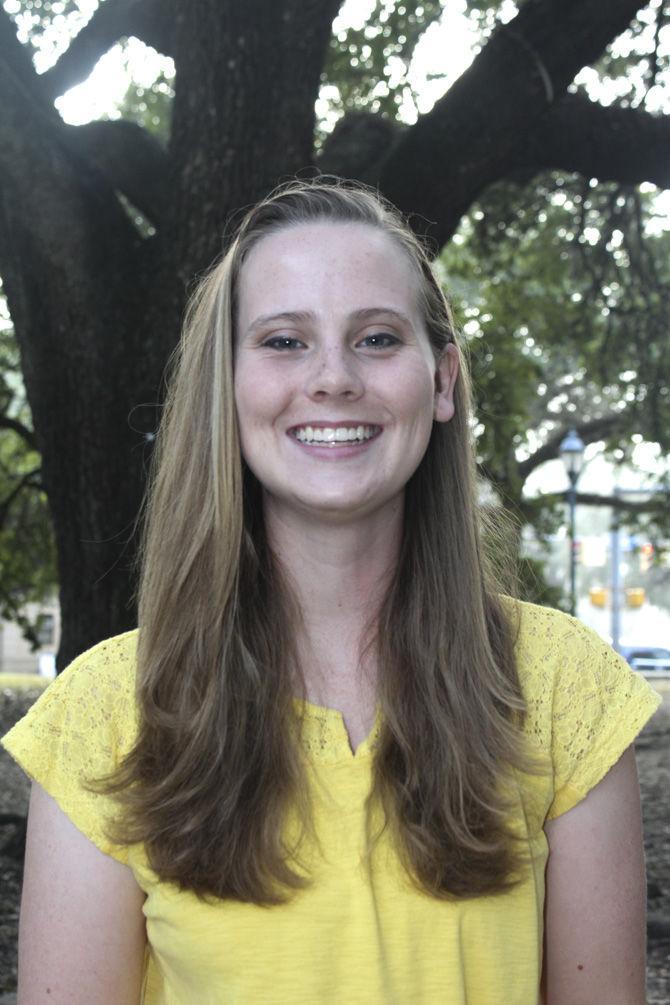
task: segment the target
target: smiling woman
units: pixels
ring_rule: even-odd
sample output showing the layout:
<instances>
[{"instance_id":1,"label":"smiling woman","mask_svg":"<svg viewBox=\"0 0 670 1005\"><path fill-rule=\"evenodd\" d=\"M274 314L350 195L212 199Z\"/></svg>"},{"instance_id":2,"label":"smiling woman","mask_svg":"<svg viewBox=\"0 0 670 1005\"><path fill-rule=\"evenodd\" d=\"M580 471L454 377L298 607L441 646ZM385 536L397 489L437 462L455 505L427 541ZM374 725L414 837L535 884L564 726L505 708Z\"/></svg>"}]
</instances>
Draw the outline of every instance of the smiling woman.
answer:
<instances>
[{"instance_id":1,"label":"smiling woman","mask_svg":"<svg viewBox=\"0 0 670 1005\"><path fill-rule=\"evenodd\" d=\"M574 619L502 596L483 555L476 499L467 371L447 305L421 245L396 211L373 192L333 178L283 186L246 214L224 258L201 284L191 304L158 444L145 528L139 631L105 641L76 660L2 742L34 779L21 925L19 1002L118 1002L455 1003L474 1005L635 1005L644 1001L644 866L632 740L658 704L654 692L611 650Z\"/></svg>"}]
</instances>

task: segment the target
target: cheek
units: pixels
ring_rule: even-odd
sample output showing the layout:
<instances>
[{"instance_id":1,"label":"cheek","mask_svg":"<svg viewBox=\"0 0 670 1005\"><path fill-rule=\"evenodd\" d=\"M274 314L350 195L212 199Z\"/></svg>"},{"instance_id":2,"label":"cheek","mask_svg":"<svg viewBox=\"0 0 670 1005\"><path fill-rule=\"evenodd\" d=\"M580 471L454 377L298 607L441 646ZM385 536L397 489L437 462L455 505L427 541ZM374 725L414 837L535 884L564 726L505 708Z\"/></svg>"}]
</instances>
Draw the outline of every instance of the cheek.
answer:
<instances>
[{"instance_id":1,"label":"cheek","mask_svg":"<svg viewBox=\"0 0 670 1005\"><path fill-rule=\"evenodd\" d=\"M240 434L244 438L245 433L258 430L262 427L267 428L282 414L287 402L287 390L283 381L278 380L276 372L266 372L258 366L246 367L242 361L236 370L234 382L235 402L240 430Z\"/></svg>"},{"instance_id":2,"label":"cheek","mask_svg":"<svg viewBox=\"0 0 670 1005\"><path fill-rule=\"evenodd\" d=\"M424 361L416 361L409 365L399 377L396 396L399 411L407 418L414 418L417 423L422 425L427 421L432 424L435 389L435 377Z\"/></svg>"},{"instance_id":3,"label":"cheek","mask_svg":"<svg viewBox=\"0 0 670 1005\"><path fill-rule=\"evenodd\" d=\"M263 406L267 401L267 395L266 382L257 367L247 366L244 359L240 359L236 368L234 380L234 389L236 406L240 417L247 416L252 417L263 410Z\"/></svg>"},{"instance_id":4,"label":"cheek","mask_svg":"<svg viewBox=\"0 0 670 1005\"><path fill-rule=\"evenodd\" d=\"M253 405L253 400L251 382L247 380L243 368L236 373L234 383L235 403L239 415L246 414Z\"/></svg>"}]
</instances>

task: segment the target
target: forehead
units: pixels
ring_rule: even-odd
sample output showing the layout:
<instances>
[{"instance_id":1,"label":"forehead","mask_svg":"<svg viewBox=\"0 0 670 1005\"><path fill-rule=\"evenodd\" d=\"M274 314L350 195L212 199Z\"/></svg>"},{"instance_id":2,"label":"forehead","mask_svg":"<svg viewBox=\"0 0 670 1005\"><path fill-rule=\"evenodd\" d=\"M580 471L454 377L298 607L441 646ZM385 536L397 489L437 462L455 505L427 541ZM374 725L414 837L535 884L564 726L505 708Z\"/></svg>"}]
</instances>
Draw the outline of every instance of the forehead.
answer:
<instances>
[{"instance_id":1,"label":"forehead","mask_svg":"<svg viewBox=\"0 0 670 1005\"><path fill-rule=\"evenodd\" d=\"M368 224L320 221L289 226L263 237L250 251L240 271L238 290L240 324L250 321L249 315L274 310L330 309L346 299L347 309L353 310L383 303L407 312L417 308L418 274L408 255L392 237L380 229Z\"/></svg>"}]
</instances>

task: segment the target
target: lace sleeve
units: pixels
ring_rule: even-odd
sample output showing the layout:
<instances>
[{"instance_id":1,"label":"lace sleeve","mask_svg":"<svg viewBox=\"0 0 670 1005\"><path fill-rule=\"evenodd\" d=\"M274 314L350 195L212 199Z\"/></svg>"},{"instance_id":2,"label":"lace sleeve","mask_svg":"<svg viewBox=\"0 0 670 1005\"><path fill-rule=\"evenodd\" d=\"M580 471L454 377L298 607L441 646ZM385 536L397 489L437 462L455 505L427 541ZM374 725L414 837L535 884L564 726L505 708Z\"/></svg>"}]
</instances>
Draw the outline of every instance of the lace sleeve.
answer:
<instances>
[{"instance_id":1,"label":"lace sleeve","mask_svg":"<svg viewBox=\"0 0 670 1005\"><path fill-rule=\"evenodd\" d=\"M106 853L123 862L127 862L127 850L112 843L106 836L106 826L116 806L109 797L90 792L84 783L113 771L131 747L136 731L134 680L136 633L128 633L102 643L80 656L60 675L55 679L23 718L2 739L2 744L27 774L50 794L78 829Z\"/></svg>"},{"instance_id":2,"label":"lace sleeve","mask_svg":"<svg viewBox=\"0 0 670 1005\"><path fill-rule=\"evenodd\" d=\"M571 809L599 782L632 742L658 706L661 700L641 675L634 673L624 659L590 629L574 619L562 616L556 627L557 656L554 678L551 724L551 750L554 769L554 798L547 815L549 820Z\"/></svg>"}]
</instances>

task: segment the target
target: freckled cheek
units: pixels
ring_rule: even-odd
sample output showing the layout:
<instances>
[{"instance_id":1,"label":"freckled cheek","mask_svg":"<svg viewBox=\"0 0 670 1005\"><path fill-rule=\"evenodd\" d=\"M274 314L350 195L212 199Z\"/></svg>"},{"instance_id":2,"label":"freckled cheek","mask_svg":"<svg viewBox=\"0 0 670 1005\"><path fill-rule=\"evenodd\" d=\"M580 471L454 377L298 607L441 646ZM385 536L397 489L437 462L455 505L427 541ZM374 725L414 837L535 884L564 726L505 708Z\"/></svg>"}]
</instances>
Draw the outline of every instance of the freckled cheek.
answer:
<instances>
[{"instance_id":1,"label":"freckled cheek","mask_svg":"<svg viewBox=\"0 0 670 1005\"><path fill-rule=\"evenodd\" d=\"M268 430L282 415L290 401L290 397L276 379L266 379L258 371L248 374L242 369L235 375L235 403L242 436L246 430Z\"/></svg>"}]
</instances>

